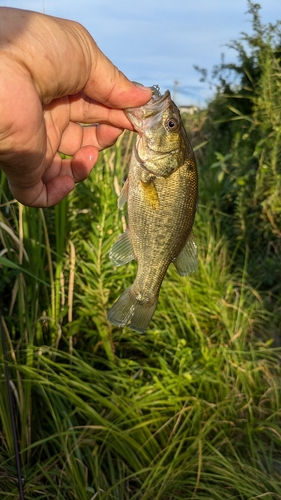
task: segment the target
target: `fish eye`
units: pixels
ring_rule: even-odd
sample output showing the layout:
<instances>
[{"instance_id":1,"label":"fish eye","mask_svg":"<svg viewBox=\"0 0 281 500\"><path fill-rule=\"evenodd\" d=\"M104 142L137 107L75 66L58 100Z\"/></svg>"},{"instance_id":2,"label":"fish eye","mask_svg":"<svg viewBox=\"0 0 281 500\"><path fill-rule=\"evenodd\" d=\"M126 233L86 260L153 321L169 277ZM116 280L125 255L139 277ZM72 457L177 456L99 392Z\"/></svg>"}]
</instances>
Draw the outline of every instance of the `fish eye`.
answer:
<instances>
[{"instance_id":1,"label":"fish eye","mask_svg":"<svg viewBox=\"0 0 281 500\"><path fill-rule=\"evenodd\" d=\"M165 125L167 130L170 131L176 131L178 127L179 123L177 119L173 117L171 117L166 120L166 124Z\"/></svg>"}]
</instances>

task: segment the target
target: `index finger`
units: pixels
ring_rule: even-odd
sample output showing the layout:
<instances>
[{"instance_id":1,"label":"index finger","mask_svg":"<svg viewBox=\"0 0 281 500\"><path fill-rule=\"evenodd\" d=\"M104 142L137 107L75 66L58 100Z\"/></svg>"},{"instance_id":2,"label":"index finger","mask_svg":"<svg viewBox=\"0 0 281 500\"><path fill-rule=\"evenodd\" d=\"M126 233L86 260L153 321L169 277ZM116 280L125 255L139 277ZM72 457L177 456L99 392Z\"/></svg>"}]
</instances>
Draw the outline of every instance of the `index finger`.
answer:
<instances>
[{"instance_id":1,"label":"index finger","mask_svg":"<svg viewBox=\"0 0 281 500\"><path fill-rule=\"evenodd\" d=\"M84 91L88 96L109 107L123 109L130 107L137 107L143 105L149 101L152 95L151 89L146 87L136 85L127 78L103 53L95 43L95 48L93 56L93 64L89 78L84 90Z\"/></svg>"}]
</instances>

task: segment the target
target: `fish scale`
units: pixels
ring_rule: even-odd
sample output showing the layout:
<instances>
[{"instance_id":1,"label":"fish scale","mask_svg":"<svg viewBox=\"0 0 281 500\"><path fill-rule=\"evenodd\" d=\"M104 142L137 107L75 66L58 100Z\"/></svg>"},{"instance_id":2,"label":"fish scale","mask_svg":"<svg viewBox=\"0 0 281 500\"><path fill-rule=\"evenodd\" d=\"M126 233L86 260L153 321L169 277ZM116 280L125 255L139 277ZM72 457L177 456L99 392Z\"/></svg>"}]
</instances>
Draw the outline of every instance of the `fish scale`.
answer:
<instances>
[{"instance_id":1,"label":"fish scale","mask_svg":"<svg viewBox=\"0 0 281 500\"><path fill-rule=\"evenodd\" d=\"M196 164L193 152L182 123L179 111L167 90L162 96L157 88L151 100L144 106L127 110L127 115L139 134L132 153L127 181L120 196L123 203L128 200L128 228L112 247L110 257L113 263L118 266L126 263L135 258L138 264L137 274L134 283L122 294L109 311L108 318L111 323L120 327L125 326L142 333L148 326L156 308L161 285L169 265L172 261L181 275L187 275L195 271L197 264L197 249L194 239L192 229L197 205L198 185Z\"/></svg>"}]
</instances>

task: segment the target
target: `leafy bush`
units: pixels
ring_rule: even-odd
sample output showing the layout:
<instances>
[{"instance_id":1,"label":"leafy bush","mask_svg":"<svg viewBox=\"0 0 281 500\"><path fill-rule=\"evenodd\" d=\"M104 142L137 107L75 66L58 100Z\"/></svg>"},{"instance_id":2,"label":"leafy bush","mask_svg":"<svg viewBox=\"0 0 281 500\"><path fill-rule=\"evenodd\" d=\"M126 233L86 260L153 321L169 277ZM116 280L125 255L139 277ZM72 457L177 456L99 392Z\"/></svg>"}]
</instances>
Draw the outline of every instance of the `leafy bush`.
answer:
<instances>
[{"instance_id":1,"label":"leafy bush","mask_svg":"<svg viewBox=\"0 0 281 500\"><path fill-rule=\"evenodd\" d=\"M255 285L265 290L274 289L277 294L280 290L280 281L272 269L272 263L281 272L280 252L281 220L281 183L281 109L280 105L281 83L281 22L277 21L274 25L262 25L259 14L259 5L248 2L253 21L253 35L242 34L239 40L230 44L237 52L238 64L222 64L214 69L214 74L218 79L215 97L209 105L207 118L201 132L208 138L204 159L201 163L204 201L211 200L216 211L222 212L226 215L223 229L234 248L239 240L247 243L249 254L249 269Z\"/></svg>"}]
</instances>

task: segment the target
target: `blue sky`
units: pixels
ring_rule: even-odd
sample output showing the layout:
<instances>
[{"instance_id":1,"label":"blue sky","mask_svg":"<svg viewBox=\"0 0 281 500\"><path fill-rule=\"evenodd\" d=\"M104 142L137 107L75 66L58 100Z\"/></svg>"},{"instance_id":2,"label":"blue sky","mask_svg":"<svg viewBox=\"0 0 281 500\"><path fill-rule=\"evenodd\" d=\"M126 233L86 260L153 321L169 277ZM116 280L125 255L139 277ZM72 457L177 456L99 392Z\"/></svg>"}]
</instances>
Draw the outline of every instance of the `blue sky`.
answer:
<instances>
[{"instance_id":1,"label":"blue sky","mask_svg":"<svg viewBox=\"0 0 281 500\"><path fill-rule=\"evenodd\" d=\"M249 33L251 29L250 16L245 14L248 9L247 0L73 0L0 0L0 6L23 8L79 21L88 29L106 55L131 79L147 85L159 84L162 92L168 88L173 92L175 87L174 82L179 82L175 96L176 104L193 104L202 105L210 95L208 85L200 82L200 74L194 70L193 64L210 70L219 63L221 52L225 54L227 63L235 60L235 52L227 48L226 44L237 38L242 31ZM260 0L262 22L273 22L281 18L281 0Z\"/></svg>"}]
</instances>

